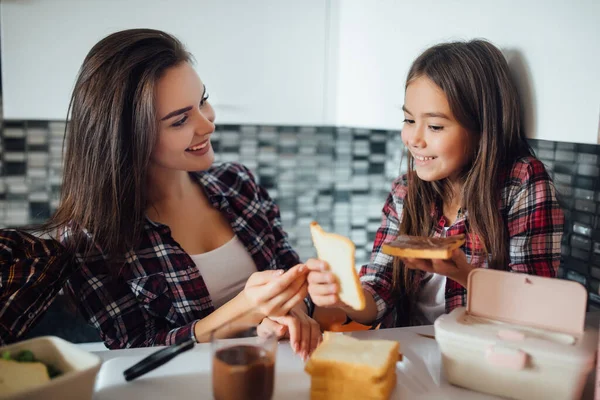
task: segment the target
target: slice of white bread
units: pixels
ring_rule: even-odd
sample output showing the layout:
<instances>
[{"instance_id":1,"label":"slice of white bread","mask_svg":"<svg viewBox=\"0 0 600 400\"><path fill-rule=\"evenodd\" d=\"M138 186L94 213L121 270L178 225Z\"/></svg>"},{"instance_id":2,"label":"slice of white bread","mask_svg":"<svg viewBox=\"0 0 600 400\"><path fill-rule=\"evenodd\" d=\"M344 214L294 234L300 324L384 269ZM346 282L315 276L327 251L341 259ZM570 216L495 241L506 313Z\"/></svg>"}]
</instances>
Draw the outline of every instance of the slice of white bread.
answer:
<instances>
[{"instance_id":1,"label":"slice of white bread","mask_svg":"<svg viewBox=\"0 0 600 400\"><path fill-rule=\"evenodd\" d=\"M463 234L442 238L424 237L401 235L391 242L382 246L382 252L389 255L398 257L407 258L432 259L450 259L453 251L461 246L465 243L465 238Z\"/></svg>"},{"instance_id":2,"label":"slice of white bread","mask_svg":"<svg viewBox=\"0 0 600 400\"><path fill-rule=\"evenodd\" d=\"M309 375L337 379L357 379L361 381L369 381L374 383L385 379L391 368L395 368L400 346L398 342L386 340L361 340L337 333L325 332L322 342L313 353L305 366L305 370Z\"/></svg>"},{"instance_id":3,"label":"slice of white bread","mask_svg":"<svg viewBox=\"0 0 600 400\"><path fill-rule=\"evenodd\" d=\"M346 379L334 379L316 376L311 376L311 398L320 395L326 394L330 397L334 394L339 396L344 399L351 398L358 398L362 399L371 398L375 398L380 399L388 397L397 384L395 367L389 369L388 373L383 380L379 380L374 382L354 379L350 381Z\"/></svg>"},{"instance_id":4,"label":"slice of white bread","mask_svg":"<svg viewBox=\"0 0 600 400\"><path fill-rule=\"evenodd\" d=\"M379 340L360 340L340 334L325 332L323 341L313 353L305 366L305 371L311 375L311 399L388 399L396 385L396 362L399 350L399 343L395 341Z\"/></svg>"},{"instance_id":5,"label":"slice of white bread","mask_svg":"<svg viewBox=\"0 0 600 400\"><path fill-rule=\"evenodd\" d=\"M382 396L374 395L370 396L366 396L361 394L347 393L344 392L342 393L334 391L325 391L327 392L319 391L310 391L310 400L378 400L389 399L390 395Z\"/></svg>"},{"instance_id":6,"label":"slice of white bread","mask_svg":"<svg viewBox=\"0 0 600 400\"><path fill-rule=\"evenodd\" d=\"M346 237L337 234L325 232L316 222L311 222L310 228L312 239L317 252L317 257L321 260L326 261L329 265L340 286L339 295L341 301L356 310L361 310L365 308L365 298L355 266L355 246L353 242Z\"/></svg>"}]
</instances>

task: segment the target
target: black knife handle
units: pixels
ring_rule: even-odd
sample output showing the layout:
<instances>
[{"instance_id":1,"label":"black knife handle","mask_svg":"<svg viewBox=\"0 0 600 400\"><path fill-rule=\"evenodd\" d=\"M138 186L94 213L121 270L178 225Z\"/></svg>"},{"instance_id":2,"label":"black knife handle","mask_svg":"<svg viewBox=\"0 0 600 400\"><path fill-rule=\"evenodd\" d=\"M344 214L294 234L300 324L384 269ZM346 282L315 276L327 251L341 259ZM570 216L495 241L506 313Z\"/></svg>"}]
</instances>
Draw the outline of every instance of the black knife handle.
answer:
<instances>
[{"instance_id":1,"label":"black knife handle","mask_svg":"<svg viewBox=\"0 0 600 400\"><path fill-rule=\"evenodd\" d=\"M195 342L192 338L181 343L164 348L153 353L137 363L123 372L126 381L130 381L139 377L163 365L178 355L193 348L195 344Z\"/></svg>"}]
</instances>

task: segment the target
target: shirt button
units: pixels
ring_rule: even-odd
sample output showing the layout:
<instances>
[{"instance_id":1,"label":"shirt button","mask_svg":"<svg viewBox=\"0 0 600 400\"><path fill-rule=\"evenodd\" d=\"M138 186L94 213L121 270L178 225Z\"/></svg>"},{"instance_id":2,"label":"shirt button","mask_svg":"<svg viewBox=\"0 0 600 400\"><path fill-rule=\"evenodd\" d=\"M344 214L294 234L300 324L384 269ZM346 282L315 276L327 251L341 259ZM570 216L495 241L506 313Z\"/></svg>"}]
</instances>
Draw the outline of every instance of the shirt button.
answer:
<instances>
[{"instance_id":1,"label":"shirt button","mask_svg":"<svg viewBox=\"0 0 600 400\"><path fill-rule=\"evenodd\" d=\"M28 315L29 320L30 319L33 319L35 316L36 315L32 312L31 311Z\"/></svg>"}]
</instances>

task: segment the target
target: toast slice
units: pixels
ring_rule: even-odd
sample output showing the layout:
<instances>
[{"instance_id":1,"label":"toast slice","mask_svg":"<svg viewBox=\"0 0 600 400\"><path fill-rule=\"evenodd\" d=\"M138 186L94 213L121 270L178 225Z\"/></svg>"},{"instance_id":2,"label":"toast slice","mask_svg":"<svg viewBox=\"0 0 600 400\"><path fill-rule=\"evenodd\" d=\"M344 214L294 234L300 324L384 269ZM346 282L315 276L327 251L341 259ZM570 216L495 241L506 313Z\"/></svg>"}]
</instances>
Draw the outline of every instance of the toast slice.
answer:
<instances>
[{"instance_id":1,"label":"toast slice","mask_svg":"<svg viewBox=\"0 0 600 400\"><path fill-rule=\"evenodd\" d=\"M344 380L334 381L325 379L315 382L314 376L311 380L311 399L324 399L333 400L337 398L344 400L357 399L363 400L372 399L388 399L390 395L393 391L397 384L396 370L390 370L389 378L377 384L365 383L356 380L349 382Z\"/></svg>"},{"instance_id":2,"label":"toast slice","mask_svg":"<svg viewBox=\"0 0 600 400\"><path fill-rule=\"evenodd\" d=\"M450 259L453 251L462 246L465 242L465 236L461 234L453 236L441 238L401 235L391 242L382 246L382 252L392 256L406 258L433 259Z\"/></svg>"},{"instance_id":3,"label":"toast slice","mask_svg":"<svg viewBox=\"0 0 600 400\"><path fill-rule=\"evenodd\" d=\"M318 258L328 263L332 272L337 279L340 286L339 296L341 301L356 310L362 310L365 306L365 299L364 295L355 266L355 246L353 242L346 237L337 234L325 232L317 222L311 222L310 229L313 242L316 249Z\"/></svg>"},{"instance_id":4,"label":"toast slice","mask_svg":"<svg viewBox=\"0 0 600 400\"><path fill-rule=\"evenodd\" d=\"M383 340L360 340L344 335L329 332L325 332L323 341L314 352L305 366L305 370L311 377L311 399L388 399L396 386L396 364L399 348L399 343L395 341Z\"/></svg>"},{"instance_id":5,"label":"toast slice","mask_svg":"<svg viewBox=\"0 0 600 400\"><path fill-rule=\"evenodd\" d=\"M327 377L311 376L311 393L328 392L332 392L346 395L346 397L357 396L360 398L367 398L371 397L380 398L386 398L397 384L396 370L395 366L388 370L387 374L383 379L376 381L362 380L354 379L350 381L346 379L336 379Z\"/></svg>"}]
</instances>

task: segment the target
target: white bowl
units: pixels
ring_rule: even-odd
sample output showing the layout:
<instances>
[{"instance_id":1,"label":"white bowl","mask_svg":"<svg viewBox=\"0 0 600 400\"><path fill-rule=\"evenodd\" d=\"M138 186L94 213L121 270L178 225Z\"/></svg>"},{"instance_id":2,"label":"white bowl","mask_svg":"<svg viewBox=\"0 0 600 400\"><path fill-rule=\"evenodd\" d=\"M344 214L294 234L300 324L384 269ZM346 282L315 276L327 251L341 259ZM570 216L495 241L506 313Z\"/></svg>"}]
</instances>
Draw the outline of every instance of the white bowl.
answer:
<instances>
[{"instance_id":1,"label":"white bowl","mask_svg":"<svg viewBox=\"0 0 600 400\"><path fill-rule=\"evenodd\" d=\"M97 356L81 349L76 345L57 337L47 336L23 341L6 346L0 348L0 354L5 351L9 351L13 356L23 350L30 350L34 355L36 359L44 363L54 365L62 374L42 385L16 393L7 397L0 393L0 399L23 400L67 399L88 400L92 398L96 375L101 365L101 359Z\"/></svg>"}]
</instances>

